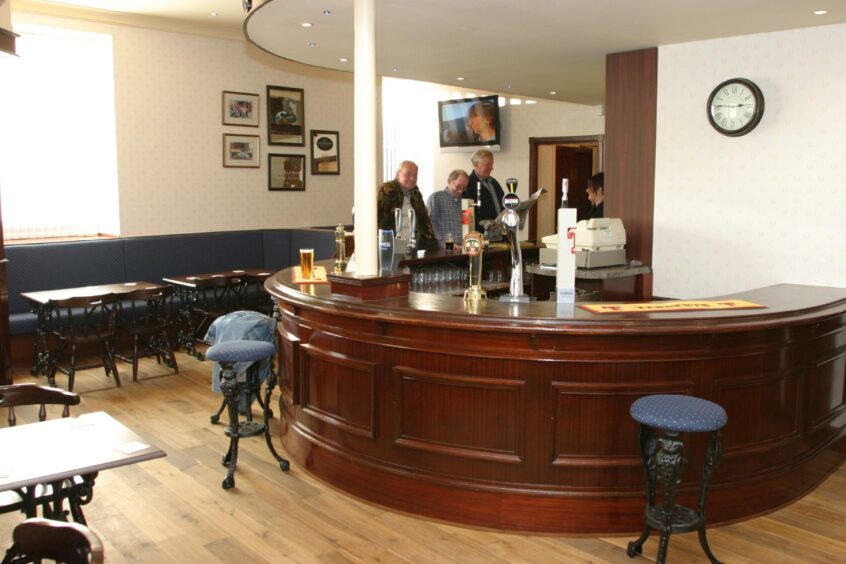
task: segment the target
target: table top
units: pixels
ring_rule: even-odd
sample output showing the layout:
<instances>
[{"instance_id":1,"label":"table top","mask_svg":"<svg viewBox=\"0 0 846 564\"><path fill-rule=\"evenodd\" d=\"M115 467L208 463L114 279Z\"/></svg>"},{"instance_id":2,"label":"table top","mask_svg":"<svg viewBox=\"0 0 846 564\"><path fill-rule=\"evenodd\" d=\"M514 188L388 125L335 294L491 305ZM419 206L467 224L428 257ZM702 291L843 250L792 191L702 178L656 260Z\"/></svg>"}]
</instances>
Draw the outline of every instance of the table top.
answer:
<instances>
[{"instance_id":1,"label":"table top","mask_svg":"<svg viewBox=\"0 0 846 564\"><path fill-rule=\"evenodd\" d=\"M95 296L105 294L122 294L129 293L138 289L159 288L163 285L144 281L132 281L134 282L119 283L51 290L21 293L21 296L30 301L39 304L46 304L51 300L57 300L78 297Z\"/></svg>"},{"instance_id":2,"label":"table top","mask_svg":"<svg viewBox=\"0 0 846 564\"><path fill-rule=\"evenodd\" d=\"M177 286L187 288L196 288L196 281L222 277L231 278L237 278L244 275L260 278L267 278L275 272L271 269L241 269L235 270L198 274L179 276L174 276L163 278L164 282Z\"/></svg>"},{"instance_id":3,"label":"table top","mask_svg":"<svg viewBox=\"0 0 846 564\"><path fill-rule=\"evenodd\" d=\"M0 460L0 491L40 484L167 456L165 452L147 442L141 437L104 412L94 412L75 417L61 418L0 429L0 450L3 454Z\"/></svg>"}]
</instances>

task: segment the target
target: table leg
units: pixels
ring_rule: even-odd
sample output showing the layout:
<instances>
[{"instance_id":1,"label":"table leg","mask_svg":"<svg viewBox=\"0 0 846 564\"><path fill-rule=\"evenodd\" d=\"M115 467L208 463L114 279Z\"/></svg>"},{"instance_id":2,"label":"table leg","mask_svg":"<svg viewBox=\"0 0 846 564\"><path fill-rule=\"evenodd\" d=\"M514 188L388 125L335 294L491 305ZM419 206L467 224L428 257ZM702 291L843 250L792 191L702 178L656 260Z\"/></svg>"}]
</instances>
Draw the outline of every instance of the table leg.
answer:
<instances>
[{"instance_id":1,"label":"table leg","mask_svg":"<svg viewBox=\"0 0 846 564\"><path fill-rule=\"evenodd\" d=\"M52 310L47 304L35 303L31 303L31 312L36 315L37 321L34 345L34 363L30 371L32 376L41 375L48 376L50 371L51 359L48 343L48 324L52 316Z\"/></svg>"},{"instance_id":2,"label":"table leg","mask_svg":"<svg viewBox=\"0 0 846 564\"><path fill-rule=\"evenodd\" d=\"M198 359L203 360L201 356L196 349L194 338L194 330L192 322L194 307L198 299L198 293L194 290L184 288L176 286L176 292L180 300L178 315L180 319L180 323L178 323L175 346L177 348L184 347L187 353Z\"/></svg>"}]
</instances>

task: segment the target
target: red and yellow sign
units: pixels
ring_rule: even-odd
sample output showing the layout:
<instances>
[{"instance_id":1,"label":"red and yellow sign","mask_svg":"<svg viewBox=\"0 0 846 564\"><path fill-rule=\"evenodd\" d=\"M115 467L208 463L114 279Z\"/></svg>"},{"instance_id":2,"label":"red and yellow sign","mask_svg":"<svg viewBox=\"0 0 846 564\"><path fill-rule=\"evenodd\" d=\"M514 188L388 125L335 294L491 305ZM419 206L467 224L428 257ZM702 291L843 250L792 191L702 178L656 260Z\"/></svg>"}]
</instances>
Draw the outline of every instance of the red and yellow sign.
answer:
<instances>
[{"instance_id":1,"label":"red and yellow sign","mask_svg":"<svg viewBox=\"0 0 846 564\"><path fill-rule=\"evenodd\" d=\"M610 303L580 304L579 307L594 313L644 313L690 311L701 311L739 309L765 308L766 306L742 300L701 301L697 300L676 300L674 301L635 303Z\"/></svg>"}]
</instances>

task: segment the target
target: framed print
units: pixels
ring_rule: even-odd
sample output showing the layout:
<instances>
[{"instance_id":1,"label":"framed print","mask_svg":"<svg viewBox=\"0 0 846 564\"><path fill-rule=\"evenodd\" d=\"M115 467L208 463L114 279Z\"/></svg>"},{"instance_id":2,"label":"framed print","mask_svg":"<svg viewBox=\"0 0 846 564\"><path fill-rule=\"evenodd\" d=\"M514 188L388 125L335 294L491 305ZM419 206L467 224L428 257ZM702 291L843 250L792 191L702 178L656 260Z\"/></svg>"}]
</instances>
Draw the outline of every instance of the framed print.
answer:
<instances>
[{"instance_id":1,"label":"framed print","mask_svg":"<svg viewBox=\"0 0 846 564\"><path fill-rule=\"evenodd\" d=\"M304 191L306 178L305 169L305 155L283 154L268 154L269 165L268 168L268 190L297 191Z\"/></svg>"},{"instance_id":2,"label":"framed print","mask_svg":"<svg viewBox=\"0 0 846 564\"><path fill-rule=\"evenodd\" d=\"M237 135L223 133L223 167L230 167L257 168L260 166L259 158L260 144L260 139L258 135Z\"/></svg>"},{"instance_id":3,"label":"framed print","mask_svg":"<svg viewBox=\"0 0 846 564\"><path fill-rule=\"evenodd\" d=\"M300 89L275 86L267 86L268 130L268 145L286 145L305 146L304 101L304 90Z\"/></svg>"},{"instance_id":4,"label":"framed print","mask_svg":"<svg viewBox=\"0 0 846 564\"><path fill-rule=\"evenodd\" d=\"M313 130L310 132L311 142L311 173L314 175L336 175L340 174L339 161L339 133L336 131L327 131Z\"/></svg>"},{"instance_id":5,"label":"framed print","mask_svg":"<svg viewBox=\"0 0 846 564\"><path fill-rule=\"evenodd\" d=\"M222 98L223 125L229 125L259 127L259 95L255 94L236 92L223 91Z\"/></svg>"}]
</instances>

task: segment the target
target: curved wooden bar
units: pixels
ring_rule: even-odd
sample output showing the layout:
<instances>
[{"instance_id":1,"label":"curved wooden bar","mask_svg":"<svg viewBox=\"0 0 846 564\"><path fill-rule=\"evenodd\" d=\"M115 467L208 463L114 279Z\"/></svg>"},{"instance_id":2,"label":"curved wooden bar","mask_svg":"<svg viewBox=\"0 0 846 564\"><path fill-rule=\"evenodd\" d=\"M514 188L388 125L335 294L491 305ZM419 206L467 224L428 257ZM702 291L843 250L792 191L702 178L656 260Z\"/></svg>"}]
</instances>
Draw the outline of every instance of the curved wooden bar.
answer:
<instances>
[{"instance_id":1,"label":"curved wooden bar","mask_svg":"<svg viewBox=\"0 0 846 564\"><path fill-rule=\"evenodd\" d=\"M514 305L487 300L474 307L456 297L421 294L364 302L330 294L328 285L292 285L290 269L277 273L265 286L279 304L280 364L283 368L283 444L294 461L319 478L354 495L399 510L460 523L507 530L570 533L632 533L642 528L645 482L637 445L638 428L627 409L640 396L657 393L690 394L720 403L729 414L723 437L724 458L715 474L708 500L709 524L739 520L777 508L808 493L846 458L846 289L781 284L732 296L766 305L767 309L639 314L596 314L548 302ZM686 466L679 502L694 505L705 447L703 433L686 436Z\"/></svg>"}]
</instances>

